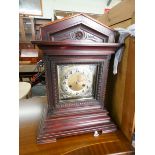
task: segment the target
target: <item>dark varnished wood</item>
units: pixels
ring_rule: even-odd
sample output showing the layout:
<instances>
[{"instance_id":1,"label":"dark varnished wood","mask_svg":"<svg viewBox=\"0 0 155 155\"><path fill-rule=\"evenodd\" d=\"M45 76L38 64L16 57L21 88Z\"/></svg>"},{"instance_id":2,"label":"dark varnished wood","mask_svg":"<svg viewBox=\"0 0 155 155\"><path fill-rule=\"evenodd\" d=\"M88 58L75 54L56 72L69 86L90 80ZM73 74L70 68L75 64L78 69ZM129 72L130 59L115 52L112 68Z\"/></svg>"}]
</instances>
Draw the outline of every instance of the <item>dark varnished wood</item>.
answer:
<instances>
[{"instance_id":1,"label":"dark varnished wood","mask_svg":"<svg viewBox=\"0 0 155 155\"><path fill-rule=\"evenodd\" d=\"M60 42L42 41L32 41L32 43L37 44L39 48L43 51L44 54L53 55L87 55L107 55L112 54L114 53L116 49L120 47L120 44L116 43L99 43L81 42L71 42L73 41L68 42L62 41L64 42ZM52 53L51 51L52 49Z\"/></svg>"},{"instance_id":2,"label":"dark varnished wood","mask_svg":"<svg viewBox=\"0 0 155 155\"><path fill-rule=\"evenodd\" d=\"M42 113L44 108L47 104L47 97L33 97L29 99L20 100L20 106L19 110L20 118L19 116L20 124L20 137L19 141L20 155L63 155L61 154L68 155L94 155L115 154L130 155L134 154L134 150L133 148L124 136L119 130L115 132L111 133L102 134L101 133L99 137L94 137L92 133L68 137L59 139L54 143L50 143L41 145L36 143L36 139L37 135L38 125L42 116Z\"/></svg>"},{"instance_id":3,"label":"dark varnished wood","mask_svg":"<svg viewBox=\"0 0 155 155\"><path fill-rule=\"evenodd\" d=\"M32 43L34 43L38 45L44 45L49 46L47 45L52 46L76 46L76 47L80 46L95 47L95 46L100 47L119 47L119 44L117 43L97 43L85 42L77 41L79 42L70 41L69 43L64 41L63 42L57 41L58 42L44 41L32 41Z\"/></svg>"},{"instance_id":4,"label":"dark varnished wood","mask_svg":"<svg viewBox=\"0 0 155 155\"><path fill-rule=\"evenodd\" d=\"M75 16L67 18L58 22L54 22L43 27L41 27L41 41L33 41L42 51L45 64L46 74L47 89L48 101L48 107L45 108L42 120L40 124L40 128L37 140L38 143L44 143L55 142L57 138L92 132L96 131L101 131L105 133L116 131L116 127L111 120L105 107L104 106L104 102L106 87L107 76L108 72L109 62L111 56L119 46L119 44L115 43L115 31L105 26L82 14L80 14ZM90 100L82 101L71 101L67 101L62 104L59 100L58 82L57 71L57 65L63 65L65 64L96 64L98 67L96 82L95 87L95 98Z\"/></svg>"},{"instance_id":5,"label":"dark varnished wood","mask_svg":"<svg viewBox=\"0 0 155 155\"><path fill-rule=\"evenodd\" d=\"M57 20L53 22L49 23L41 28L41 36L42 40L51 41L56 41L61 39L61 41L66 40L75 40L75 39L74 35L69 35L66 39L64 36L59 35L59 34L60 31L62 35L64 31L67 32L65 35L68 34L68 29L71 29L70 34L72 33L72 31L82 30L82 32L90 34L86 37L90 42L90 38L89 37L93 31L93 34L96 39L102 38L100 36L100 34L103 38L107 38L107 42L111 43L115 42L115 38L114 33L116 33L116 31L100 22L99 22L92 18L84 14L78 14L76 15L61 19L62 20ZM57 35L58 33L59 37L56 37L56 33ZM93 40L93 42L97 42L99 41ZM51 26L52 24L52 28ZM86 32L85 30L86 28ZM91 39L92 41L92 38Z\"/></svg>"}]
</instances>

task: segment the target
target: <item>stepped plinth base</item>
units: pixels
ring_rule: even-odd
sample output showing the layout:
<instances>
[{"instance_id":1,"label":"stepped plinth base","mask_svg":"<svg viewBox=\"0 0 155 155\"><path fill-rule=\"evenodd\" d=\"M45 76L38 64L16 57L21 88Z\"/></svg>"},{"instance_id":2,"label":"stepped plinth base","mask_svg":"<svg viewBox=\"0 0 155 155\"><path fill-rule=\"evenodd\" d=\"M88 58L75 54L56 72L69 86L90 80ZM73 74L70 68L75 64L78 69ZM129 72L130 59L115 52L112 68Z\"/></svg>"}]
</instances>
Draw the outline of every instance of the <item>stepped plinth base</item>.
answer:
<instances>
[{"instance_id":1,"label":"stepped plinth base","mask_svg":"<svg viewBox=\"0 0 155 155\"><path fill-rule=\"evenodd\" d=\"M99 110L94 110L83 113L72 113L64 115L59 115L55 114L51 116L46 118L41 126L39 134L37 138L37 142L40 143L47 143L56 142L57 137L58 138L87 133L98 131L102 133L109 133L115 131L116 131L116 126L111 120L106 109L97 109Z\"/></svg>"}]
</instances>

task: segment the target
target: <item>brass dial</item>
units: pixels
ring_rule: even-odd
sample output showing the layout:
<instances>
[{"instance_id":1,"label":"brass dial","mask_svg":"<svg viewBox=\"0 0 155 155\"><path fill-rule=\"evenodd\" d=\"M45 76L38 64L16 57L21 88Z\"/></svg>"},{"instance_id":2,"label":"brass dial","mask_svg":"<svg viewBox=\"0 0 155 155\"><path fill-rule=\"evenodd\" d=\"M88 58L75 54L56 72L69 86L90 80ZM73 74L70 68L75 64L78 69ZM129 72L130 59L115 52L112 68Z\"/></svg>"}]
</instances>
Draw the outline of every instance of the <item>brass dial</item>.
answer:
<instances>
[{"instance_id":1,"label":"brass dial","mask_svg":"<svg viewBox=\"0 0 155 155\"><path fill-rule=\"evenodd\" d=\"M95 64L85 65L87 64L68 64L66 65L59 65L57 66L58 72L58 80L59 92L59 96L60 100L73 99L88 99L93 98L94 94L94 87L95 77L97 69L97 65Z\"/></svg>"},{"instance_id":2,"label":"brass dial","mask_svg":"<svg viewBox=\"0 0 155 155\"><path fill-rule=\"evenodd\" d=\"M83 89L85 87L86 83L86 77L83 73L82 75L81 72L77 72L79 73L75 73L71 75L68 79L68 84L71 90L72 89L74 91L79 91Z\"/></svg>"}]
</instances>

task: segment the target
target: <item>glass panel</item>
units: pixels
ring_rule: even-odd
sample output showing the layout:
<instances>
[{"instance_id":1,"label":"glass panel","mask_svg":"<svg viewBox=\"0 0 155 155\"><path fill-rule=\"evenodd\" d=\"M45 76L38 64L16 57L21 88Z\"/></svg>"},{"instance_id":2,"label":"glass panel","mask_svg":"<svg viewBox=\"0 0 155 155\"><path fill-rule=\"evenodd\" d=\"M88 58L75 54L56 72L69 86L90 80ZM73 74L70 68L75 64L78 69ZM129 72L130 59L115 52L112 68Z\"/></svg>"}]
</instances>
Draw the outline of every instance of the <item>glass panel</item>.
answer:
<instances>
[{"instance_id":1,"label":"glass panel","mask_svg":"<svg viewBox=\"0 0 155 155\"><path fill-rule=\"evenodd\" d=\"M24 18L23 20L25 33L26 41L31 41L32 39L32 24L30 18Z\"/></svg>"}]
</instances>

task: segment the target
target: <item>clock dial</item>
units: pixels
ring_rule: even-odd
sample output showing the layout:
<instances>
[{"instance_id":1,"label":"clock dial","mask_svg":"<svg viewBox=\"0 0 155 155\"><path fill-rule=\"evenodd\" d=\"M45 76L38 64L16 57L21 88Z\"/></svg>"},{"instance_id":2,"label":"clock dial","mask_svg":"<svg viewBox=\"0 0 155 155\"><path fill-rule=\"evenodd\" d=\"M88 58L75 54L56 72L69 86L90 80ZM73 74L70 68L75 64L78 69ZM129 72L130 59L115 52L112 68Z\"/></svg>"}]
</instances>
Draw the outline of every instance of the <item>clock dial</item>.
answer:
<instances>
[{"instance_id":1,"label":"clock dial","mask_svg":"<svg viewBox=\"0 0 155 155\"><path fill-rule=\"evenodd\" d=\"M69 76L68 80L68 84L71 90L72 89L74 91L78 91L82 90L85 86L86 84L86 80L87 80L85 75L80 73L80 72L76 73L75 73Z\"/></svg>"},{"instance_id":2,"label":"clock dial","mask_svg":"<svg viewBox=\"0 0 155 155\"><path fill-rule=\"evenodd\" d=\"M58 76L59 97L60 100L65 100L78 99L76 100L83 99L90 99L94 98L94 86L96 79L97 64L88 64L90 65L82 64L68 64L66 65L59 65L57 66Z\"/></svg>"}]
</instances>

